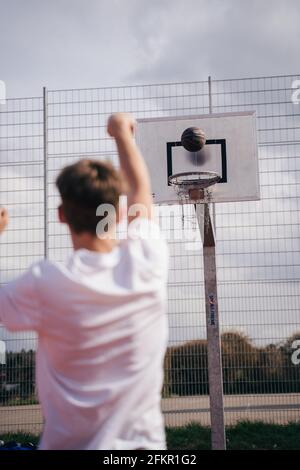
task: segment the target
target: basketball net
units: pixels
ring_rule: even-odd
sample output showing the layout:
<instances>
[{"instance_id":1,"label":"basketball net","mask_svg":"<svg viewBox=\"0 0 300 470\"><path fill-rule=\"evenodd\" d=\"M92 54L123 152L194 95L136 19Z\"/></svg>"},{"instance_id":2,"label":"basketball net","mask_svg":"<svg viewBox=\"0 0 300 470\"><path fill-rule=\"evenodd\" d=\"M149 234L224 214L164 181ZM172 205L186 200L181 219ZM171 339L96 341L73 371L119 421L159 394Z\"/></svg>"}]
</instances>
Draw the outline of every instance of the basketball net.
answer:
<instances>
[{"instance_id":1,"label":"basketball net","mask_svg":"<svg viewBox=\"0 0 300 470\"><path fill-rule=\"evenodd\" d=\"M198 204L210 204L212 201L212 192L213 186L221 180L221 178L217 173L211 172L187 172L169 176L169 184L175 189L182 212L182 228L185 229L185 220L193 223L191 228L195 229L197 224L196 217L190 215L186 218L184 211L184 206L187 204L196 206ZM205 224L208 221L204 221Z\"/></svg>"}]
</instances>

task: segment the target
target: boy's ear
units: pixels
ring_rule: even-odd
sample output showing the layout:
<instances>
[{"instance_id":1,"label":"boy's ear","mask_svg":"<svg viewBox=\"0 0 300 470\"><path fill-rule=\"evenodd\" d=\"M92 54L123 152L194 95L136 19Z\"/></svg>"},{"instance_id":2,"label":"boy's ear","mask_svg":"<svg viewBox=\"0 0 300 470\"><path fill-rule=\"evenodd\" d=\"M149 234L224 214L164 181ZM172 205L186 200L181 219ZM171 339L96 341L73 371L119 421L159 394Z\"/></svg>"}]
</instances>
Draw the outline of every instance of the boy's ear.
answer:
<instances>
[{"instance_id":1,"label":"boy's ear","mask_svg":"<svg viewBox=\"0 0 300 470\"><path fill-rule=\"evenodd\" d=\"M58 208L58 214L59 222L62 223L66 223L65 214L64 215L63 205L61 204Z\"/></svg>"}]
</instances>

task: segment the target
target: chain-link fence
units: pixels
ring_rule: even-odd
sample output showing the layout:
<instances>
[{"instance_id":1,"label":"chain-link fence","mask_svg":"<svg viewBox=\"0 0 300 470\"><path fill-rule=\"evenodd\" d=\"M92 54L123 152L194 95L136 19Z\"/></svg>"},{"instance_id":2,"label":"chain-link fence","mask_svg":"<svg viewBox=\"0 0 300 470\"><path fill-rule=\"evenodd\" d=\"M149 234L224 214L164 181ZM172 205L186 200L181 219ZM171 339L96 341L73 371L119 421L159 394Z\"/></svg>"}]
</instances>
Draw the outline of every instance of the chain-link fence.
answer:
<instances>
[{"instance_id":1,"label":"chain-link fence","mask_svg":"<svg viewBox=\"0 0 300 470\"><path fill-rule=\"evenodd\" d=\"M108 159L117 162L116 148L106 133L106 120L111 113L119 111L131 112L138 118L207 114L211 108L214 113L253 110L257 111L261 201L222 204L216 205L217 257L220 320L222 328L222 349L225 403L225 420L227 425L242 420L258 420L281 423L300 420L300 367L297 350L300 333L300 225L299 208L300 166L300 108L297 90L292 90L300 76L288 76L216 81L206 82L179 83L77 90L44 90L43 97L9 100L0 107L0 203L10 209L11 223L7 233L1 237L0 252L1 259L0 280L2 285L21 273L33 262L43 256L58 261L64 260L72 248L66 229L57 223L56 211L58 199L53 183L56 174L63 166L80 157ZM167 425L183 425L193 420L209 426L209 411L205 314L201 236L187 243L184 237L180 210L177 206L170 241L171 260L168 290L169 299L168 310L170 333L169 347L165 362L165 381L162 404ZM41 414L36 400L33 368L36 340L33 334L10 334L2 328L0 338L6 345L6 363L1 365L0 402L0 432L20 430L39 432L41 428ZM171 214L165 206L160 213L161 228L166 231ZM185 219L195 224L193 206L185 206Z\"/></svg>"}]
</instances>

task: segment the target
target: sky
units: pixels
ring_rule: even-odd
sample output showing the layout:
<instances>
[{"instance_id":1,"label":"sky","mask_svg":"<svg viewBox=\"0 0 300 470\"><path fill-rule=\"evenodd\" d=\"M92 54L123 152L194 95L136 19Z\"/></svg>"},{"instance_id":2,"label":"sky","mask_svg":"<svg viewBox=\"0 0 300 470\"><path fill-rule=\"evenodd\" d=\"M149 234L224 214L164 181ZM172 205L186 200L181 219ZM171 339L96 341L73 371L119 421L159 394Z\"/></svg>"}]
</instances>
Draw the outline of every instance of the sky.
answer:
<instances>
[{"instance_id":1,"label":"sky","mask_svg":"<svg viewBox=\"0 0 300 470\"><path fill-rule=\"evenodd\" d=\"M216 79L239 77L292 74L296 73L300 34L299 21L300 5L298 0L252 0L248 2L237 0L81 0L0 0L0 39L1 47L0 80L5 80L8 97L32 96L40 95L42 85L52 89L78 88L163 82L205 80L209 74Z\"/></svg>"}]
</instances>

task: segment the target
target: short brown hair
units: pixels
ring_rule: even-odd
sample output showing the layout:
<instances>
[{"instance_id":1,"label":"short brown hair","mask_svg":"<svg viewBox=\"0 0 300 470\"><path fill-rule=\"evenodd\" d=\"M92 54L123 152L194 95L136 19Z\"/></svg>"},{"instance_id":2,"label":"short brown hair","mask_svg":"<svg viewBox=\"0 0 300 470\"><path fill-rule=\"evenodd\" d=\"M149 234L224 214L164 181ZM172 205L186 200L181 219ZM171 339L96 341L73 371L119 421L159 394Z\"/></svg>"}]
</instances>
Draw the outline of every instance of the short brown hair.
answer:
<instances>
[{"instance_id":1,"label":"short brown hair","mask_svg":"<svg viewBox=\"0 0 300 470\"><path fill-rule=\"evenodd\" d=\"M119 198L122 193L123 184L122 183L121 175L110 163L99 161L86 159L82 159L75 163L64 168L57 178L56 185L61 196L64 215L68 224L74 232L78 233L87 232L94 234L96 233L96 226L102 217L96 216L96 210L99 205L104 204L112 204L117 210L119 202Z\"/></svg>"}]
</instances>

